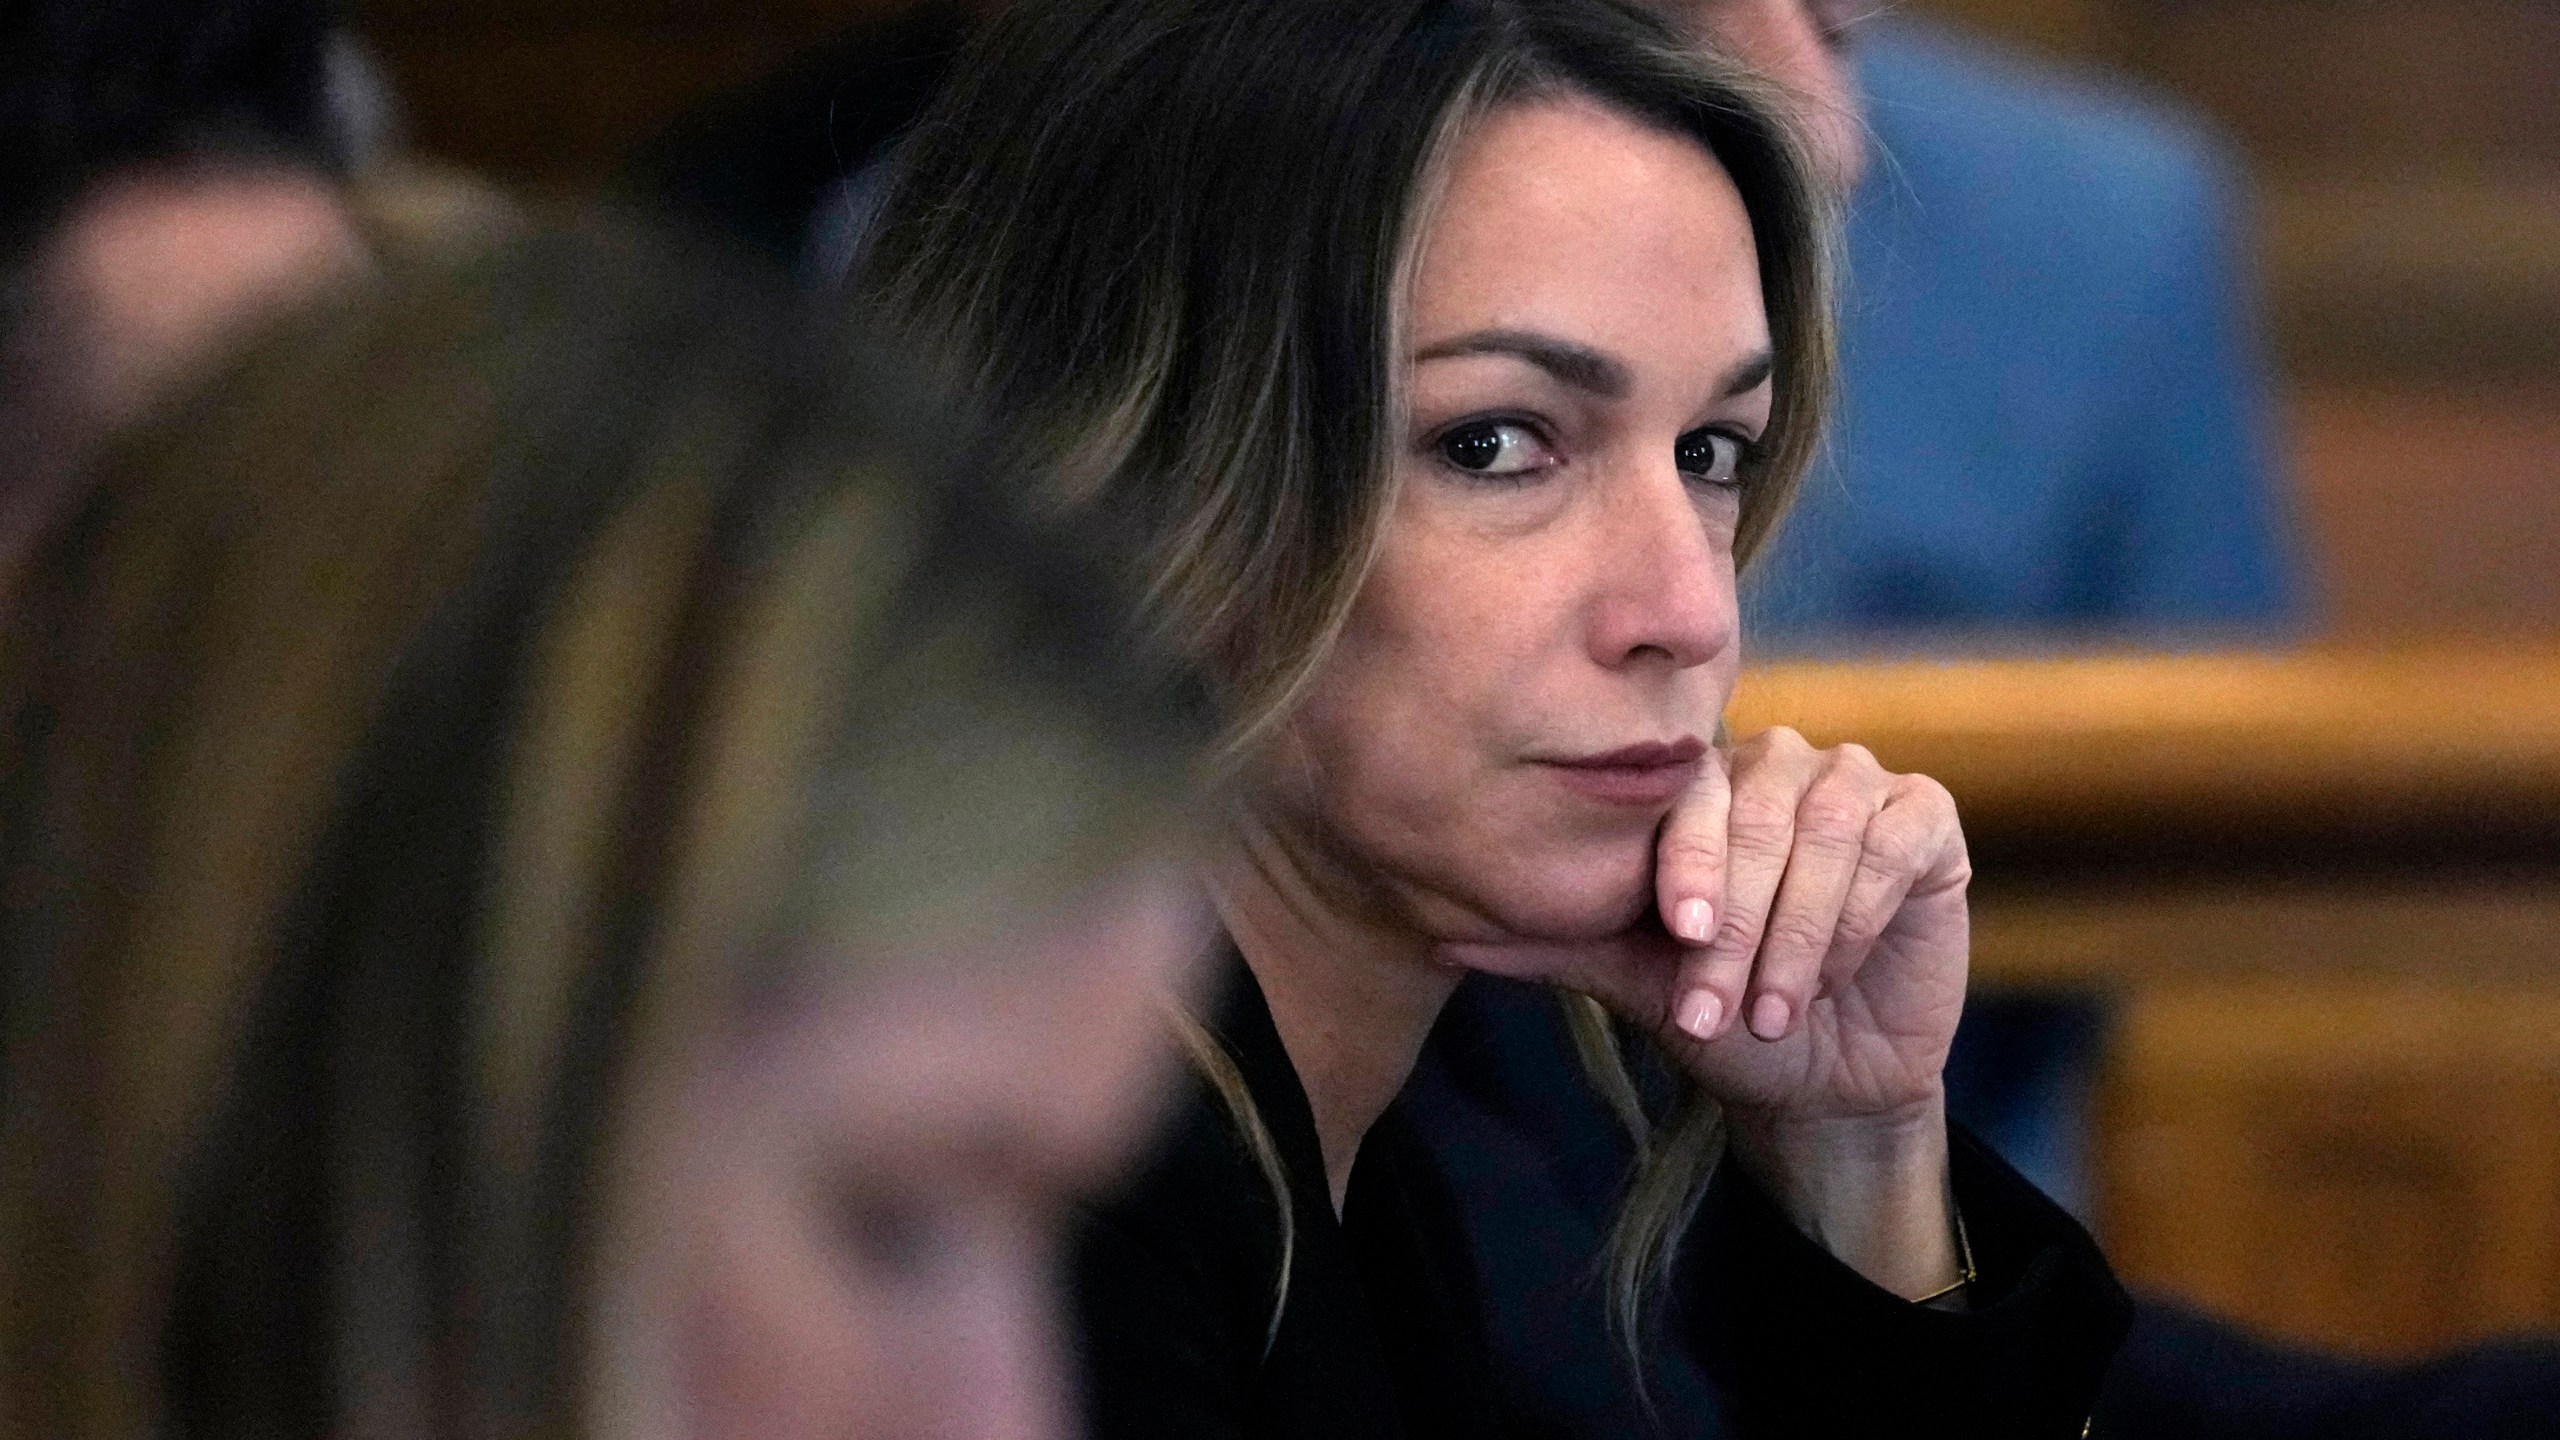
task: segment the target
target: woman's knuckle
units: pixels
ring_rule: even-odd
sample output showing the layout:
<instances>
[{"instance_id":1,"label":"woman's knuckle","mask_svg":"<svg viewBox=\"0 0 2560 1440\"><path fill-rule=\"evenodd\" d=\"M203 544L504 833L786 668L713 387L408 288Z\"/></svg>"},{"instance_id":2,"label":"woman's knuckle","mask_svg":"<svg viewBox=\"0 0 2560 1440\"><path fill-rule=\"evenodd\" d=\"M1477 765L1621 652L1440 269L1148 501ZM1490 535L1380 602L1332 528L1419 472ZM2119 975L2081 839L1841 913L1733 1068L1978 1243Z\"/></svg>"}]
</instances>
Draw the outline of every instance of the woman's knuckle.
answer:
<instances>
[{"instance_id":1,"label":"woman's knuckle","mask_svg":"<svg viewBox=\"0 0 2560 1440\"><path fill-rule=\"evenodd\" d=\"M1720 827L1675 823L1665 826L1658 845L1658 856L1666 862L1712 863L1721 858L1726 840Z\"/></svg>"},{"instance_id":2,"label":"woman's knuckle","mask_svg":"<svg viewBox=\"0 0 2560 1440\"><path fill-rule=\"evenodd\" d=\"M1763 731L1751 741L1756 758L1763 763L1792 767L1799 765L1817 752L1801 733L1792 727L1781 725Z\"/></svg>"},{"instance_id":3,"label":"woman's knuckle","mask_svg":"<svg viewBox=\"0 0 2560 1440\"><path fill-rule=\"evenodd\" d=\"M1836 788L1822 787L1808 793L1799 808L1798 823L1807 836L1834 843L1863 835L1874 813L1873 808L1859 797Z\"/></svg>"},{"instance_id":4,"label":"woman's knuckle","mask_svg":"<svg viewBox=\"0 0 2560 1440\"><path fill-rule=\"evenodd\" d=\"M1926 835L1906 823L1879 823L1871 828L1864 843L1869 866L1895 873L1906 873L1918 867L1925 858Z\"/></svg>"},{"instance_id":5,"label":"woman's knuckle","mask_svg":"<svg viewBox=\"0 0 2560 1440\"><path fill-rule=\"evenodd\" d=\"M1844 914L1834 934L1831 949L1835 956L1853 954L1861 951L1882 933L1888 917L1878 913L1869 912L1856 914Z\"/></svg>"},{"instance_id":6,"label":"woman's knuckle","mask_svg":"<svg viewBox=\"0 0 2560 1440\"><path fill-rule=\"evenodd\" d=\"M1780 951L1796 954L1820 954L1829 944L1836 927L1831 923L1809 916L1790 915L1779 917L1771 923L1763 949L1770 951Z\"/></svg>"},{"instance_id":7,"label":"woman's knuckle","mask_svg":"<svg viewBox=\"0 0 2560 1440\"><path fill-rule=\"evenodd\" d=\"M1755 845L1782 844L1795 822L1795 809L1782 798L1762 793L1736 798L1729 813L1728 828L1736 843Z\"/></svg>"},{"instance_id":8,"label":"woman's knuckle","mask_svg":"<svg viewBox=\"0 0 2560 1440\"><path fill-rule=\"evenodd\" d=\"M1717 929L1713 947L1719 950L1747 956L1760 945L1762 916L1748 907L1735 906L1728 909Z\"/></svg>"},{"instance_id":9,"label":"woman's knuckle","mask_svg":"<svg viewBox=\"0 0 2560 1440\"><path fill-rule=\"evenodd\" d=\"M1899 777L1899 785L1903 797L1919 807L1952 815L1957 811L1954 795L1943 783L1926 774L1911 774Z\"/></svg>"}]
</instances>

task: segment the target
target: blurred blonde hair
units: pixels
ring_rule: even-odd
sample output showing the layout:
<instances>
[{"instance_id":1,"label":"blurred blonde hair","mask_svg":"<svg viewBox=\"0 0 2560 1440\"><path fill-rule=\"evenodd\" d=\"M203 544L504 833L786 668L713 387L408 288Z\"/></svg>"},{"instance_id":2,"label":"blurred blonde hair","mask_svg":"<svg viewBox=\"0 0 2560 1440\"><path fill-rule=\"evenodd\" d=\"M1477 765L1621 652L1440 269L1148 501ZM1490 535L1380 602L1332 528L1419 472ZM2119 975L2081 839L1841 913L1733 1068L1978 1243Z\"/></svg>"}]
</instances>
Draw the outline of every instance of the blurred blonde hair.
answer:
<instances>
[{"instance_id":1,"label":"blurred blonde hair","mask_svg":"<svg viewBox=\"0 0 2560 1440\"><path fill-rule=\"evenodd\" d=\"M1067 536L1032 540L994 477L957 454L952 421L879 357L816 344L783 296L623 234L546 231L461 263L393 277L351 313L297 329L123 450L36 568L0 653L8 711L0 1158L0 1430L17 1436L558 1434L580 1430L593 1245L622 1141L661 1077L745 1006L784 1003L814 974L991 911L1063 899L1178 824L1194 736L1184 671L1125 635L1125 606Z\"/></svg>"}]
</instances>

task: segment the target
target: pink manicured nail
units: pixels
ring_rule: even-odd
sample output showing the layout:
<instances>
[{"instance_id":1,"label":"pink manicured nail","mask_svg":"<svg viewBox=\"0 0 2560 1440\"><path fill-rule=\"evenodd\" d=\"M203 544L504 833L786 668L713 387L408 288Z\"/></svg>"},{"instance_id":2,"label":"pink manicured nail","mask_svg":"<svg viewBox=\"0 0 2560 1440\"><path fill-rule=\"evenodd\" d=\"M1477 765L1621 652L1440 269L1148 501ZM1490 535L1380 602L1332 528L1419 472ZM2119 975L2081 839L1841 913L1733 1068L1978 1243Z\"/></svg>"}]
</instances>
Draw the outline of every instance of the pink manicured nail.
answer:
<instances>
[{"instance_id":1,"label":"pink manicured nail","mask_svg":"<svg viewBox=\"0 0 2560 1440\"><path fill-rule=\"evenodd\" d=\"M1753 1034L1764 1041L1772 1041L1781 1037L1786 1030L1790 1013L1788 1003L1783 997L1768 993L1755 1002L1750 1013L1750 1028Z\"/></svg>"},{"instance_id":2,"label":"pink manicured nail","mask_svg":"<svg viewBox=\"0 0 2560 1440\"><path fill-rule=\"evenodd\" d=\"M1704 899L1689 899L1679 902L1674 909L1674 931L1679 938L1690 943L1703 944L1709 941L1712 935L1713 909Z\"/></svg>"},{"instance_id":3,"label":"pink manicured nail","mask_svg":"<svg viewBox=\"0 0 2560 1440\"><path fill-rule=\"evenodd\" d=\"M1721 1016L1722 1003L1711 990L1700 989L1691 993L1681 1004L1676 1019L1680 1028L1694 1037L1703 1040L1710 1038Z\"/></svg>"}]
</instances>

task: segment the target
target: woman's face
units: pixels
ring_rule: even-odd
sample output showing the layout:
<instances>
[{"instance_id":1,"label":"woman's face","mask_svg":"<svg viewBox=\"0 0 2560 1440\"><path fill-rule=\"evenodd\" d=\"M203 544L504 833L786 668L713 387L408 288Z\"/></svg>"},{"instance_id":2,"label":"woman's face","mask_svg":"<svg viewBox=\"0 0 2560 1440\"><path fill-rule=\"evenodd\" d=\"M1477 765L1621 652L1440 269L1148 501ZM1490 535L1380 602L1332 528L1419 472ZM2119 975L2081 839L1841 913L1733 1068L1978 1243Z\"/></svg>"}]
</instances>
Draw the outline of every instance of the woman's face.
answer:
<instances>
[{"instance_id":1,"label":"woman's face","mask_svg":"<svg viewBox=\"0 0 2560 1440\"><path fill-rule=\"evenodd\" d=\"M1740 508L1735 463L1758 439L1771 413L1770 344L1750 224L1737 190L1708 151L1584 99L1560 98L1511 106L1490 118L1461 153L1420 258L1408 325L1410 418L1403 436L1398 499L1341 641L1285 735L1269 792L1288 830L1312 838L1317 857L1434 938L1599 935L1631 924L1647 900L1655 828L1695 775L1735 680L1738 659L1733 547Z\"/></svg>"},{"instance_id":2,"label":"woman's face","mask_svg":"<svg viewBox=\"0 0 2560 1440\"><path fill-rule=\"evenodd\" d=\"M605 1419L613 1432L669 1437L825 1437L829 1440L1040 1440L1072 1434L1053 1273L1069 1204L1112 1175L1140 1138L1166 1077L1161 997L1182 992L1206 946L1205 912L1178 866L1135 868L1061 913L955 941L935 954L884 958L728 1038L678 1089L644 1143L620 1273L609 1283Z\"/></svg>"}]
</instances>

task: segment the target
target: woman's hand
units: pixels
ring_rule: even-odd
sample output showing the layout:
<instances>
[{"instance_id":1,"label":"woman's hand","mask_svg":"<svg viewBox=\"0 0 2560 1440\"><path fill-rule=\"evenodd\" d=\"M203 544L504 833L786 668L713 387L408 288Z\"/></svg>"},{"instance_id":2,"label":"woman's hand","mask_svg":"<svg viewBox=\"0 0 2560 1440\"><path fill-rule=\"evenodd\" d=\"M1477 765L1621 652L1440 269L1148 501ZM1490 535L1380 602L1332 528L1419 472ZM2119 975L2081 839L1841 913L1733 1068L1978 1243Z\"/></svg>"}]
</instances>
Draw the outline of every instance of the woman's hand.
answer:
<instances>
[{"instance_id":1,"label":"woman's hand","mask_svg":"<svg viewBox=\"0 0 2560 1440\"><path fill-rule=\"evenodd\" d=\"M1580 988L1628 1020L1651 1028L1700 1085L1724 1103L1736 1156L1805 1230L1879 1284L1908 1295L1926 1294L1952 1280L1955 1262L1946 1206L1943 1068L1964 999L1969 943L1967 850L1951 796L1933 780L1889 773L1861 746L1819 750L1783 727L1717 754L1663 827L1657 849L1656 915L1629 933L1590 945L1471 946L1450 955L1461 964Z\"/></svg>"},{"instance_id":2,"label":"woman's hand","mask_svg":"<svg viewBox=\"0 0 2560 1440\"><path fill-rule=\"evenodd\" d=\"M1629 1016L1654 1026L1695 1077L1745 1123L1817 1122L1895 1116L1938 1104L1948 1049L1962 1008L1969 950L1969 859L1952 799L1936 781L1887 772L1863 746L1819 750L1782 727L1751 738L1709 769L1662 828L1655 887L1662 924L1681 945L1667 975L1659 962L1606 1003L1637 1002Z\"/></svg>"}]
</instances>

